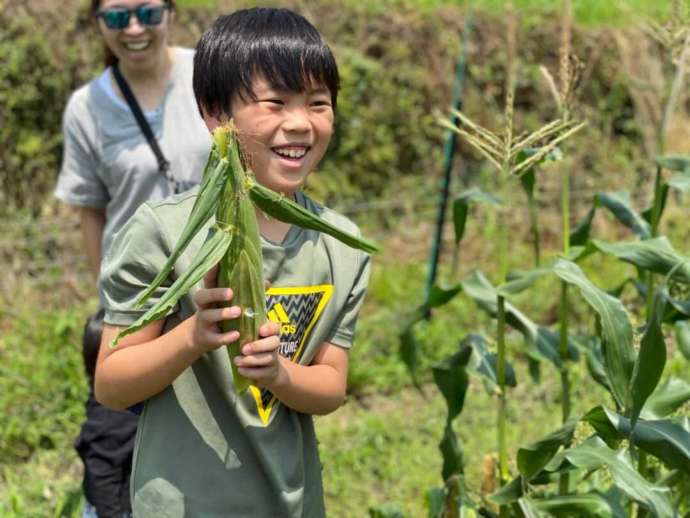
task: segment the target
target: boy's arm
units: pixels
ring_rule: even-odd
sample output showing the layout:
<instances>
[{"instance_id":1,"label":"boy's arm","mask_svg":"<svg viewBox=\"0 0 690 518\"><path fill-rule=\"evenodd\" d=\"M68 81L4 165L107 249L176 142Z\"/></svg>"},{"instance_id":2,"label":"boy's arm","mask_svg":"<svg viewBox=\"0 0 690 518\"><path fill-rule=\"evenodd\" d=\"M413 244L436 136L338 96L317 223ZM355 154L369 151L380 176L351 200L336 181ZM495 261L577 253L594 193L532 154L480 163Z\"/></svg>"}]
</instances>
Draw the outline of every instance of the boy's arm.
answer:
<instances>
[{"instance_id":1,"label":"boy's arm","mask_svg":"<svg viewBox=\"0 0 690 518\"><path fill-rule=\"evenodd\" d=\"M125 409L160 392L166 387L187 367L196 359L197 355L193 348L188 345L186 337L186 321L162 336L163 320L153 323L137 332L122 339L116 349L110 348L110 342L122 328L108 325L104 325L95 378L95 398L105 406L120 410Z\"/></svg>"},{"instance_id":2,"label":"boy's arm","mask_svg":"<svg viewBox=\"0 0 690 518\"><path fill-rule=\"evenodd\" d=\"M213 350L238 339L239 335L237 331L222 333L218 326L220 321L237 318L241 313L241 308L237 306L217 308L217 303L232 300L232 290L227 288L205 288L199 290L194 298L198 308L197 312L169 331L161 335L164 320L157 321L134 333L123 338L115 349L109 344L121 328L105 324L96 370L95 383L95 398L105 406L117 409L124 409L158 394L171 384L182 372L204 353ZM260 339L246 346L274 352L279 347L278 324L268 322L259 329Z\"/></svg>"},{"instance_id":3,"label":"boy's arm","mask_svg":"<svg viewBox=\"0 0 690 518\"><path fill-rule=\"evenodd\" d=\"M297 364L277 354L277 351L261 351L258 342L244 346L242 350L243 356L235 358L241 373L251 379L258 385L267 388L285 405L299 412L318 415L323 415L334 411L344 403L346 394L348 363L348 350L328 342L323 343L310 365ZM271 369L271 363L276 366Z\"/></svg>"}]
</instances>

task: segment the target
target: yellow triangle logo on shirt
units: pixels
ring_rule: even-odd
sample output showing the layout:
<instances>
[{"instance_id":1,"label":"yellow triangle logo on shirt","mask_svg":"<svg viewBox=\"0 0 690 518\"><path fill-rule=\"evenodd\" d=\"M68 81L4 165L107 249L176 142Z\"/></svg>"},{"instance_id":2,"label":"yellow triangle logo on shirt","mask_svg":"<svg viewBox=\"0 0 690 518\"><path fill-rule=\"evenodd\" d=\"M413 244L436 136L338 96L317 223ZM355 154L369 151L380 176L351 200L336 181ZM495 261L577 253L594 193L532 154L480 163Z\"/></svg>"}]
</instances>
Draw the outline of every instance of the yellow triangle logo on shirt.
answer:
<instances>
[{"instance_id":1,"label":"yellow triangle logo on shirt","mask_svg":"<svg viewBox=\"0 0 690 518\"><path fill-rule=\"evenodd\" d=\"M281 344L278 353L294 362L299 362L302 356L311 332L331 297L333 290L333 285L318 285L316 286L288 287L272 287L266 291L267 317L272 321L280 324L280 338ZM277 401L276 397L268 390L251 385L250 389L257 406L257 411L264 425L268 424L273 409Z\"/></svg>"}]
</instances>

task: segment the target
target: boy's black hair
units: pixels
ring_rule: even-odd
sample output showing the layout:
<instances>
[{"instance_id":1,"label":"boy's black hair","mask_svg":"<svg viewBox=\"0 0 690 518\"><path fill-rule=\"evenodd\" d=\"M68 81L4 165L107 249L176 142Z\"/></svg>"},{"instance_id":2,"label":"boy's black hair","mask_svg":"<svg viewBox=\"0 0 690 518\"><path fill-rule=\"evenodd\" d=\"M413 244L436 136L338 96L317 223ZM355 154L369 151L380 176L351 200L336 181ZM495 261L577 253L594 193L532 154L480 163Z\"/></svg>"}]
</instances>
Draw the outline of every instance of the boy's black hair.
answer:
<instances>
[{"instance_id":1,"label":"boy's black hair","mask_svg":"<svg viewBox=\"0 0 690 518\"><path fill-rule=\"evenodd\" d=\"M329 48L313 25L300 15L284 8L252 8L237 11L229 15L219 17L203 34L197 46L194 61L193 86L196 99L199 108L216 117L231 116L231 102L236 94L245 99L256 100L251 81L258 75L264 78L275 89L296 92L305 91L311 82L328 87L333 107L335 111L339 81L339 75L335 60Z\"/></svg>"}]
</instances>

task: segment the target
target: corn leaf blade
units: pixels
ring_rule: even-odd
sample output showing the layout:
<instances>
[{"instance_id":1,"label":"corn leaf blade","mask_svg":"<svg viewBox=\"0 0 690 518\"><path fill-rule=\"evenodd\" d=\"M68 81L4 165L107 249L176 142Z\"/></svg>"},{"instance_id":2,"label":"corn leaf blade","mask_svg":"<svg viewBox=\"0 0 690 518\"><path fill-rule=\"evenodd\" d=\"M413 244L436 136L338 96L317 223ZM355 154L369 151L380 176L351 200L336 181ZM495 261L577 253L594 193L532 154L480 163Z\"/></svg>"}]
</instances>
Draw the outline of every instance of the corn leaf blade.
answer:
<instances>
[{"instance_id":1,"label":"corn leaf blade","mask_svg":"<svg viewBox=\"0 0 690 518\"><path fill-rule=\"evenodd\" d=\"M371 253L378 251L378 247L367 240L355 236L341 230L280 194L257 183L253 182L249 190L249 194L253 203L268 215L286 223L295 224L303 228L314 230L325 233L352 247Z\"/></svg>"},{"instance_id":2,"label":"corn leaf blade","mask_svg":"<svg viewBox=\"0 0 690 518\"><path fill-rule=\"evenodd\" d=\"M212 227L209 236L198 252L189 268L169 287L159 301L134 323L118 334L111 344L112 347L116 346L120 339L139 330L153 322L162 318L172 309L179 300L183 296L196 284L218 263L228 249L232 240L232 236L217 227Z\"/></svg>"},{"instance_id":3,"label":"corn leaf blade","mask_svg":"<svg viewBox=\"0 0 690 518\"><path fill-rule=\"evenodd\" d=\"M176 262L194 237L212 216L219 203L223 185L225 166L224 161L213 162L210 158L206 169L215 164L210 174L204 173L204 180L183 230L176 244L167 261L147 289L142 292L135 303L139 308L167 278L172 270Z\"/></svg>"}]
</instances>

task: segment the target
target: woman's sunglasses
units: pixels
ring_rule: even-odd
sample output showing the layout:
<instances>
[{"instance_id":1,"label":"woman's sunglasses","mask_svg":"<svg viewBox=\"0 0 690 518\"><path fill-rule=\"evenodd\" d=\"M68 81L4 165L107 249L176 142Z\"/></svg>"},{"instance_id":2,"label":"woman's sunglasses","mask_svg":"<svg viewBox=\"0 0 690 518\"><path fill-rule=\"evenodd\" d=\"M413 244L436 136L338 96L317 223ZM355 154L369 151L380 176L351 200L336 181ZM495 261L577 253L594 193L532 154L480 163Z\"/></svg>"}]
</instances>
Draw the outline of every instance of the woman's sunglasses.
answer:
<instances>
[{"instance_id":1,"label":"woman's sunglasses","mask_svg":"<svg viewBox=\"0 0 690 518\"><path fill-rule=\"evenodd\" d=\"M164 12L169 6L167 3L162 5L140 5L133 9L129 9L124 7L115 7L103 9L97 12L96 16L102 19L108 29L115 30L123 30L129 26L131 14L135 14L140 24L144 26L152 26L159 25L163 19Z\"/></svg>"}]
</instances>

